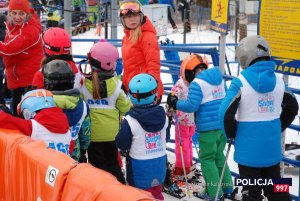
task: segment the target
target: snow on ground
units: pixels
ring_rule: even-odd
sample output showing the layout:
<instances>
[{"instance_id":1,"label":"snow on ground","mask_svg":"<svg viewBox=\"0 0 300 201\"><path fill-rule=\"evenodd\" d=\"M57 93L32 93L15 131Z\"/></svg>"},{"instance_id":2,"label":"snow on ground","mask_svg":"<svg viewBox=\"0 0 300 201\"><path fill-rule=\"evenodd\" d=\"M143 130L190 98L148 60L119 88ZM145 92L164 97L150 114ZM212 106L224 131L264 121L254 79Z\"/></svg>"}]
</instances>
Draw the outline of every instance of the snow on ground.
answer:
<instances>
[{"instance_id":1,"label":"snow on ground","mask_svg":"<svg viewBox=\"0 0 300 201\"><path fill-rule=\"evenodd\" d=\"M200 27L192 26L192 32L186 35L186 43L199 43L197 44L206 43L218 43L219 38L219 34L215 32L208 30L199 30ZM284 177L292 177L293 181L293 185L290 189L290 194L298 195L299 176L299 172L298 168L286 167ZM89 42L72 42L72 53L78 55L86 55L93 43ZM171 40L175 41L176 44L180 44L183 43L183 28L179 26L179 33L173 34L171 27L169 27L167 37ZM288 129L286 133L286 143L296 142L300 144L299 132L289 129ZM84 38L89 39L93 38L97 39L104 38L104 29L103 27L101 37L95 35L95 29L91 29L90 31L84 33L73 37L74 38ZM229 157L228 161L231 171L238 173L238 168L236 164L233 159L234 147L232 147L230 151ZM289 86L300 89L300 84L299 77L290 76L289 82ZM234 61L234 47L230 47L226 49L226 53L229 61ZM256 35L256 24L248 25L248 35ZM172 81L171 76L167 74L162 74L162 79L163 83L171 83ZM124 35L122 26L119 23L118 28L118 39L121 39ZM234 43L234 36L230 32L226 38L226 43ZM237 65L232 65L230 68L232 72L232 75L236 76L238 71L237 69ZM166 201L171 201L180 200L171 196L164 194ZM300 118L296 118L293 124L300 125ZM174 161L174 154L168 153L169 158ZM173 128L171 136L172 139L175 139L175 133ZM194 201L199 199L192 196L190 200ZM161 36L158 40L165 40L165 36ZM183 58L186 54L181 52L180 57ZM164 59L163 51L161 51L161 59ZM174 144L168 144L169 147L174 148ZM163 97L163 102L166 101L166 96ZM300 102L300 97L297 95L298 102ZM198 155L194 149L194 156ZM110 29L108 33L110 39ZM231 82L228 83L228 87ZM224 152L226 152L227 146Z\"/></svg>"}]
</instances>

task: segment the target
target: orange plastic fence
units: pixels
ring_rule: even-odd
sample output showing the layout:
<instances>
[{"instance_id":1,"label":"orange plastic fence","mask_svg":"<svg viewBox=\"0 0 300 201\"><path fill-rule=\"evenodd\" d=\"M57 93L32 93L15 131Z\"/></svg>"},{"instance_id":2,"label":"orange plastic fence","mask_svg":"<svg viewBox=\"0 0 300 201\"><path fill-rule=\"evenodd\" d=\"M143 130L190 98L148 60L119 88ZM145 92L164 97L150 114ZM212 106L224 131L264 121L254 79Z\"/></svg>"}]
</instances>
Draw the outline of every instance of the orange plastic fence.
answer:
<instances>
[{"instance_id":1,"label":"orange plastic fence","mask_svg":"<svg viewBox=\"0 0 300 201\"><path fill-rule=\"evenodd\" d=\"M66 183L66 187L63 193L62 199L63 201L74 200L81 200L90 201L94 200L109 201L115 200L130 201L134 201L139 200L143 198L147 198L149 200L153 200L150 194L144 191L138 190L138 189L123 185L117 181L115 177L108 173L104 171L95 168L89 164L78 164L76 168L72 169L69 173L69 175Z\"/></svg>"},{"instance_id":2,"label":"orange plastic fence","mask_svg":"<svg viewBox=\"0 0 300 201\"><path fill-rule=\"evenodd\" d=\"M46 144L42 141L34 141L15 130L0 129L0 201L10 201L33 200L54 201L59 200L70 201L121 201L154 200L150 194L144 191L131 187L123 185L117 181L115 177L108 173L93 167L89 164L79 164L68 156L60 152L47 148Z\"/></svg>"}]
</instances>

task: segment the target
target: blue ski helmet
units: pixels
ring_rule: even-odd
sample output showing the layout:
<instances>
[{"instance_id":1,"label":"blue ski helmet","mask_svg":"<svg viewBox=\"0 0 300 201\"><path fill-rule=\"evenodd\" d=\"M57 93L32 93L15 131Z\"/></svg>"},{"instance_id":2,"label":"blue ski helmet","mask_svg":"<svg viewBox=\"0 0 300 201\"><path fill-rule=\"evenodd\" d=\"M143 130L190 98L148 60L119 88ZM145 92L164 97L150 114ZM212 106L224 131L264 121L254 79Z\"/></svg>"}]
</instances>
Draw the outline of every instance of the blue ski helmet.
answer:
<instances>
[{"instance_id":1,"label":"blue ski helmet","mask_svg":"<svg viewBox=\"0 0 300 201\"><path fill-rule=\"evenodd\" d=\"M53 94L49 91L44 89L36 89L38 90L33 90L28 92L23 95L21 101L18 105L18 113L19 115L24 117L26 120L34 118L36 114L36 112L42 109L47 108L55 107L55 103L53 98Z\"/></svg>"},{"instance_id":2,"label":"blue ski helmet","mask_svg":"<svg viewBox=\"0 0 300 201\"><path fill-rule=\"evenodd\" d=\"M152 76L151 75L142 73L135 76L130 80L129 85L129 96L131 100L132 103L136 105L144 105L151 104L156 100L157 92L157 87L158 85L156 79Z\"/></svg>"}]
</instances>

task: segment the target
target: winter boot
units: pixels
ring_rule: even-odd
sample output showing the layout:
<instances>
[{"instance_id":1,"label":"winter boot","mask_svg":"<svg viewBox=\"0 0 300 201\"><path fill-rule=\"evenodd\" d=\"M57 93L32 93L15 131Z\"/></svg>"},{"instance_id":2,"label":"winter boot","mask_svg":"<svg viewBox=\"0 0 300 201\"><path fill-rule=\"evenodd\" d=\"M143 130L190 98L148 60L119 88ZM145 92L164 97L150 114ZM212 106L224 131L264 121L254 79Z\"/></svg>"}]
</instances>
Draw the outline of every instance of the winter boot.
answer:
<instances>
[{"instance_id":1,"label":"winter boot","mask_svg":"<svg viewBox=\"0 0 300 201\"><path fill-rule=\"evenodd\" d=\"M229 191L224 190L222 197L223 200L238 200L237 197L238 191L238 187L237 187L232 191L231 192Z\"/></svg>"},{"instance_id":2,"label":"winter boot","mask_svg":"<svg viewBox=\"0 0 300 201\"><path fill-rule=\"evenodd\" d=\"M176 25L175 27L174 25L172 33L178 33L179 31Z\"/></svg>"},{"instance_id":3,"label":"winter boot","mask_svg":"<svg viewBox=\"0 0 300 201\"><path fill-rule=\"evenodd\" d=\"M191 23L188 21L187 20L184 24L186 31L185 29L186 33L192 32L191 31Z\"/></svg>"}]
</instances>

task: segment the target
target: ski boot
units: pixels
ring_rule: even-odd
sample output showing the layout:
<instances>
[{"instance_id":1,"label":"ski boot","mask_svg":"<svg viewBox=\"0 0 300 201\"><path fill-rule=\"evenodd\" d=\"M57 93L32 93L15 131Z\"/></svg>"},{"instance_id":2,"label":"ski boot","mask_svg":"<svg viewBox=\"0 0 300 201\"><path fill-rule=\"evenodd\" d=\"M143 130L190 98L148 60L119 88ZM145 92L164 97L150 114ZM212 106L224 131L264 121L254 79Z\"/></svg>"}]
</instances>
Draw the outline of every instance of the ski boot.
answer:
<instances>
[{"instance_id":1,"label":"ski boot","mask_svg":"<svg viewBox=\"0 0 300 201\"><path fill-rule=\"evenodd\" d=\"M186 196L186 194L178 187L177 182L174 182L171 186L167 187L163 185L163 192L170 195L180 199Z\"/></svg>"},{"instance_id":2,"label":"ski boot","mask_svg":"<svg viewBox=\"0 0 300 201\"><path fill-rule=\"evenodd\" d=\"M206 201L213 201L215 200L214 197L209 196L206 190L206 188L204 191L198 192L193 192L193 195L196 197ZM223 199L221 196L218 200L217 198L217 201L223 201Z\"/></svg>"},{"instance_id":3,"label":"ski boot","mask_svg":"<svg viewBox=\"0 0 300 201\"><path fill-rule=\"evenodd\" d=\"M225 201L226 199L226 201L228 200L237 201L242 199L237 199L238 189L238 187L236 187L233 191L228 193L226 192L224 192L221 198Z\"/></svg>"}]
</instances>

